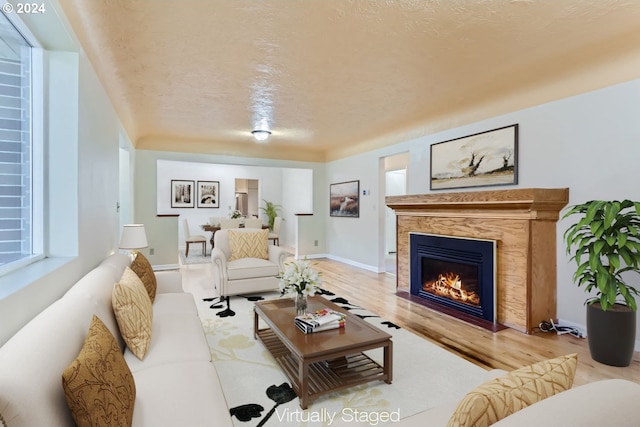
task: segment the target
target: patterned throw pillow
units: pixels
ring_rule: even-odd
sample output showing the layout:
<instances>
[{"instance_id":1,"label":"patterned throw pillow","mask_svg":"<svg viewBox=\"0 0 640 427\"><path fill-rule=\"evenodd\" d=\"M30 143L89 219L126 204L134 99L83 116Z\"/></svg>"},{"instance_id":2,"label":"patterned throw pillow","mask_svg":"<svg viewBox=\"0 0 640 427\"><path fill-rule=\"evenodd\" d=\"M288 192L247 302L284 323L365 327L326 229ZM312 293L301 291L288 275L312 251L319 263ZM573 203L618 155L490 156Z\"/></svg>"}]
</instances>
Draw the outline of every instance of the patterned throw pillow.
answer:
<instances>
[{"instance_id":1,"label":"patterned throw pillow","mask_svg":"<svg viewBox=\"0 0 640 427\"><path fill-rule=\"evenodd\" d=\"M131 265L131 268L141 280L147 292L152 303L154 302L157 288L157 282L155 274L151 265L146 257L141 252L137 251L135 258Z\"/></svg>"},{"instance_id":2,"label":"patterned throw pillow","mask_svg":"<svg viewBox=\"0 0 640 427\"><path fill-rule=\"evenodd\" d=\"M228 230L229 243L231 253L229 261L244 258L255 258L268 259L268 229L263 230L249 231Z\"/></svg>"},{"instance_id":3,"label":"patterned throw pillow","mask_svg":"<svg viewBox=\"0 0 640 427\"><path fill-rule=\"evenodd\" d=\"M62 373L62 383L68 406L78 427L93 426L130 426L132 421L136 391L134 380L115 339L109 330L98 317L94 315L84 344L77 357Z\"/></svg>"},{"instance_id":4,"label":"patterned throw pillow","mask_svg":"<svg viewBox=\"0 0 640 427\"><path fill-rule=\"evenodd\" d=\"M151 338L152 322L153 314L151 301L144 286L138 276L128 267L126 267L121 280L115 284L112 294L112 305L121 335L129 348L141 361L144 358Z\"/></svg>"},{"instance_id":5,"label":"patterned throw pillow","mask_svg":"<svg viewBox=\"0 0 640 427\"><path fill-rule=\"evenodd\" d=\"M511 372L503 376L484 383L468 393L458 405L448 423L448 427L486 427L528 406L553 395L571 388L577 364L577 353L532 364Z\"/></svg>"}]
</instances>

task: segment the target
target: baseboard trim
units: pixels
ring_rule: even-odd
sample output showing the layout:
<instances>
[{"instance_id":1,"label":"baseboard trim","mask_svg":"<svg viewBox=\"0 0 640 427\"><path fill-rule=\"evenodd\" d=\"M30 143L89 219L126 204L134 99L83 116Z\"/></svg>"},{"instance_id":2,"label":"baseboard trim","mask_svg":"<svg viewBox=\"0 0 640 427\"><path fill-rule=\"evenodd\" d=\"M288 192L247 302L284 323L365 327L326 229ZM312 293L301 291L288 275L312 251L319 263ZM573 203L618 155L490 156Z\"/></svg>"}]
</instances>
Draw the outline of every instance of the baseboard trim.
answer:
<instances>
[{"instance_id":1,"label":"baseboard trim","mask_svg":"<svg viewBox=\"0 0 640 427\"><path fill-rule=\"evenodd\" d=\"M179 264L168 264L166 265L153 265L152 267L154 271L174 270L181 268Z\"/></svg>"},{"instance_id":2,"label":"baseboard trim","mask_svg":"<svg viewBox=\"0 0 640 427\"><path fill-rule=\"evenodd\" d=\"M314 259L329 258L329 256L325 254L309 254L305 255L299 255L295 258L298 259Z\"/></svg>"},{"instance_id":3,"label":"baseboard trim","mask_svg":"<svg viewBox=\"0 0 640 427\"><path fill-rule=\"evenodd\" d=\"M346 258L339 257L329 254L310 254L302 256L298 256L297 259L315 259L326 258L335 261L339 262L359 268L377 273L382 273L385 271L372 266L354 261Z\"/></svg>"},{"instance_id":4,"label":"baseboard trim","mask_svg":"<svg viewBox=\"0 0 640 427\"><path fill-rule=\"evenodd\" d=\"M565 319L559 318L558 319L558 323L562 325L567 326L573 327L579 329L585 338L587 338L587 330L586 325L570 321ZM636 340L635 343L634 348L634 352L640 352L640 341Z\"/></svg>"},{"instance_id":5,"label":"baseboard trim","mask_svg":"<svg viewBox=\"0 0 640 427\"><path fill-rule=\"evenodd\" d=\"M343 258L328 254L326 258L356 267L376 273L380 273L384 272L384 271L374 266L369 265L357 262L349 259Z\"/></svg>"}]
</instances>

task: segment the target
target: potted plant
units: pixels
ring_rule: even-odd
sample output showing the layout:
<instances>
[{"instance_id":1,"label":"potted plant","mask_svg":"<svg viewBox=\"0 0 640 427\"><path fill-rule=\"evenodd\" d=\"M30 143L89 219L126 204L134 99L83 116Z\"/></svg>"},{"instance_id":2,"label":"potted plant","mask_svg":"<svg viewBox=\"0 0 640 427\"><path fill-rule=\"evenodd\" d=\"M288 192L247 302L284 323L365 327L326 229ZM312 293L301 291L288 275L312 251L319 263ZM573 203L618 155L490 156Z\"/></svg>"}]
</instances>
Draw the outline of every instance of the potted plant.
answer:
<instances>
[{"instance_id":1,"label":"potted plant","mask_svg":"<svg viewBox=\"0 0 640 427\"><path fill-rule=\"evenodd\" d=\"M570 207L563 219L577 214L578 220L567 229L563 236L568 253L575 252L570 260L575 260L577 268L572 280L579 286L584 286L587 293L595 292L595 296L587 299L587 334L591 355L594 360L613 366L629 366L633 354L635 338L637 305L635 299L640 293L637 288L627 283L629 272L640 273L640 202L595 200Z\"/></svg>"},{"instance_id":2,"label":"potted plant","mask_svg":"<svg viewBox=\"0 0 640 427\"><path fill-rule=\"evenodd\" d=\"M274 221L278 214L279 210L281 206L265 200L263 199L265 206L259 208L268 216L268 220L269 230L273 230Z\"/></svg>"}]
</instances>

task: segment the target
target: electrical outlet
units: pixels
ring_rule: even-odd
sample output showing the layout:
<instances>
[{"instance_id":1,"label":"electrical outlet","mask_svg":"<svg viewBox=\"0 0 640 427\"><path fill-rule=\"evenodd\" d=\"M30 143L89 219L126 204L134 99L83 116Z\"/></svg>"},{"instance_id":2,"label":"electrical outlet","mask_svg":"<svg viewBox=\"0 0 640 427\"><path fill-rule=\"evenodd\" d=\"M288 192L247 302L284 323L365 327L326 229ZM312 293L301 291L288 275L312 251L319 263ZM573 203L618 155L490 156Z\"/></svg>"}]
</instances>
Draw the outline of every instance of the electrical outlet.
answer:
<instances>
[{"instance_id":1,"label":"electrical outlet","mask_svg":"<svg viewBox=\"0 0 640 427\"><path fill-rule=\"evenodd\" d=\"M150 248L149 250L149 254L152 255L154 255L155 250L153 249L155 248Z\"/></svg>"},{"instance_id":2,"label":"electrical outlet","mask_svg":"<svg viewBox=\"0 0 640 427\"><path fill-rule=\"evenodd\" d=\"M314 240L314 246L317 247L318 245L318 240Z\"/></svg>"}]
</instances>

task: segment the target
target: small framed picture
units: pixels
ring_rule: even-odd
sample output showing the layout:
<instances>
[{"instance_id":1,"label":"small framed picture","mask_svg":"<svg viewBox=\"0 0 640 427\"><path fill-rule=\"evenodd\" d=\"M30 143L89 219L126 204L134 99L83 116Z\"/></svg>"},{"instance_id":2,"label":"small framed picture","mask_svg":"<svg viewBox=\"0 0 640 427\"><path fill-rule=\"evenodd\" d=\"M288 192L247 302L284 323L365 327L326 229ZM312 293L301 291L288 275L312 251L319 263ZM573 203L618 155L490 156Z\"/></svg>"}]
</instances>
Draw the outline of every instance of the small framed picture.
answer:
<instances>
[{"instance_id":1,"label":"small framed picture","mask_svg":"<svg viewBox=\"0 0 640 427\"><path fill-rule=\"evenodd\" d=\"M353 181L331 184L330 185L330 216L337 217L350 217L355 218L359 217L359 180Z\"/></svg>"},{"instance_id":2,"label":"small framed picture","mask_svg":"<svg viewBox=\"0 0 640 427\"><path fill-rule=\"evenodd\" d=\"M171 208L194 208L194 181L184 180L171 180Z\"/></svg>"},{"instance_id":3,"label":"small framed picture","mask_svg":"<svg viewBox=\"0 0 640 427\"><path fill-rule=\"evenodd\" d=\"M198 181L197 186L197 192L198 196L197 201L197 208L219 208L219 181Z\"/></svg>"}]
</instances>

